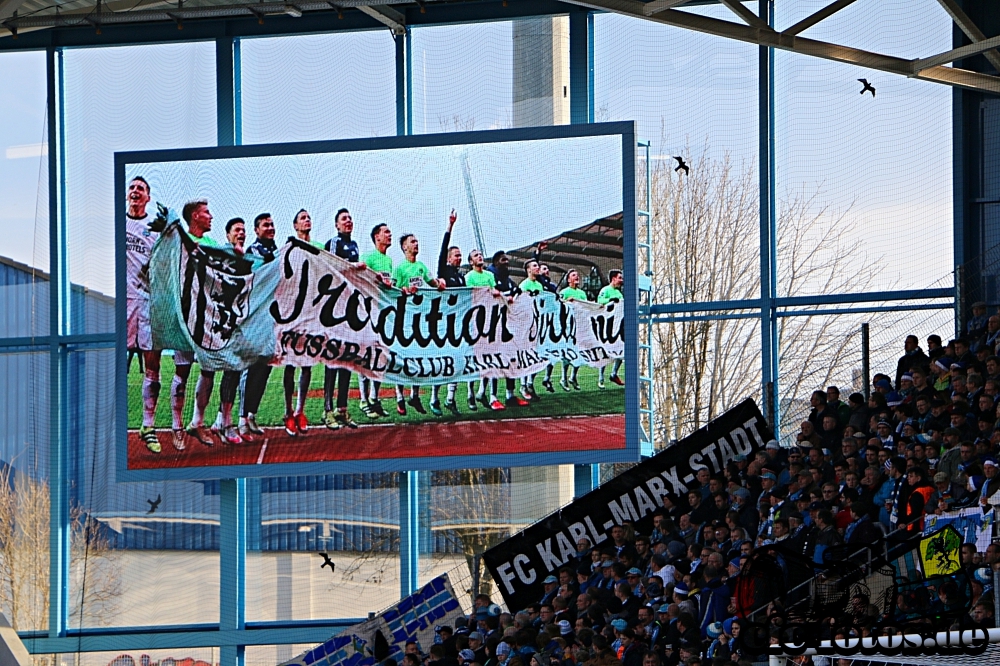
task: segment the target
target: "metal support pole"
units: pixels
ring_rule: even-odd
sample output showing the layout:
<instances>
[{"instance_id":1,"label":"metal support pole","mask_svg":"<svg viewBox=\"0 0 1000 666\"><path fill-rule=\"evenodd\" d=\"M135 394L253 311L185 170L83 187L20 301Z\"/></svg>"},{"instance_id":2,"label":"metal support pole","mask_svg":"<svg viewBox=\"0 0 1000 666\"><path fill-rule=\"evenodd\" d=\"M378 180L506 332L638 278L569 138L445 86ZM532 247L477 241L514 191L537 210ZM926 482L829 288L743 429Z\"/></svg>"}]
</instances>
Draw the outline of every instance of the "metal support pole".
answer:
<instances>
[{"instance_id":1,"label":"metal support pole","mask_svg":"<svg viewBox=\"0 0 1000 666\"><path fill-rule=\"evenodd\" d=\"M1000 595L994 594L994 627L1000 627ZM1000 589L1000 571L994 570L993 573L993 591Z\"/></svg>"},{"instance_id":2,"label":"metal support pole","mask_svg":"<svg viewBox=\"0 0 1000 666\"><path fill-rule=\"evenodd\" d=\"M570 116L572 124L592 123L594 119L593 76L593 13L588 11L572 11L569 16L570 100Z\"/></svg>"},{"instance_id":3,"label":"metal support pole","mask_svg":"<svg viewBox=\"0 0 1000 666\"><path fill-rule=\"evenodd\" d=\"M69 489L67 474L68 450L68 351L57 338L70 332L70 292L66 244L67 237L65 199L64 101L63 54L59 48L49 47L46 53L50 260L49 301L50 313L50 431L49 472L50 500L50 550L48 635L51 639L66 636L69 611L70 524Z\"/></svg>"},{"instance_id":4,"label":"metal support pole","mask_svg":"<svg viewBox=\"0 0 1000 666\"><path fill-rule=\"evenodd\" d=\"M964 322L963 318L966 311L965 306L965 274L963 265L957 265L955 269L955 337L961 337Z\"/></svg>"},{"instance_id":5,"label":"metal support pole","mask_svg":"<svg viewBox=\"0 0 1000 666\"><path fill-rule=\"evenodd\" d=\"M221 630L243 630L245 626L246 564L247 538L247 483L245 478L221 480L220 485L220 602L219 622ZM238 111L240 104L237 93L240 89L239 42L231 37L221 37L216 39L216 80L217 144L221 146L241 145L241 127ZM245 645L220 645L220 666L244 666Z\"/></svg>"},{"instance_id":6,"label":"metal support pole","mask_svg":"<svg viewBox=\"0 0 1000 666\"><path fill-rule=\"evenodd\" d=\"M402 597L408 596L418 589L418 576L420 541L420 474L414 470L399 473L399 504L400 591ZM396 107L397 135L412 135L412 124L412 48L410 28L407 28L404 35L395 35Z\"/></svg>"},{"instance_id":7,"label":"metal support pole","mask_svg":"<svg viewBox=\"0 0 1000 666\"><path fill-rule=\"evenodd\" d=\"M400 536L400 591L403 598L418 590L419 542L419 473L415 471L408 471L399 473L399 486L400 508L399 524Z\"/></svg>"},{"instance_id":8,"label":"metal support pole","mask_svg":"<svg viewBox=\"0 0 1000 666\"><path fill-rule=\"evenodd\" d=\"M766 415L776 434L780 438L780 413L778 380L779 368L778 359L780 351L775 302L777 295L777 256L775 196L774 119L774 61L773 48L761 46L759 50L759 140L760 200L761 343L762 355L762 390L765 394L764 404L770 406L772 413ZM774 11L773 0L762 0L759 4L759 17L771 27L774 23Z\"/></svg>"},{"instance_id":9,"label":"metal support pole","mask_svg":"<svg viewBox=\"0 0 1000 666\"><path fill-rule=\"evenodd\" d=\"M580 498L595 489L600 485L600 466L597 464L589 465L574 465L574 498Z\"/></svg>"},{"instance_id":10,"label":"metal support pole","mask_svg":"<svg viewBox=\"0 0 1000 666\"><path fill-rule=\"evenodd\" d=\"M594 105L593 72L593 13L588 11L574 11L569 14L570 105L570 118L572 124L593 123ZM574 497L581 497L599 485L599 465L574 465Z\"/></svg>"},{"instance_id":11,"label":"metal support pole","mask_svg":"<svg viewBox=\"0 0 1000 666\"><path fill-rule=\"evenodd\" d=\"M864 386L864 394L866 402L870 398L871 386L870 363L870 327L868 322L861 323L862 367L862 378Z\"/></svg>"},{"instance_id":12,"label":"metal support pole","mask_svg":"<svg viewBox=\"0 0 1000 666\"><path fill-rule=\"evenodd\" d=\"M244 630L245 626L246 518L246 479L224 479L220 483L220 605L219 621L221 631ZM220 650L220 666L244 666L245 645L221 645Z\"/></svg>"},{"instance_id":13,"label":"metal support pole","mask_svg":"<svg viewBox=\"0 0 1000 666\"><path fill-rule=\"evenodd\" d=\"M407 27L404 35L395 35L396 103L397 136L409 135L413 134L412 121L412 49L410 28Z\"/></svg>"}]
</instances>

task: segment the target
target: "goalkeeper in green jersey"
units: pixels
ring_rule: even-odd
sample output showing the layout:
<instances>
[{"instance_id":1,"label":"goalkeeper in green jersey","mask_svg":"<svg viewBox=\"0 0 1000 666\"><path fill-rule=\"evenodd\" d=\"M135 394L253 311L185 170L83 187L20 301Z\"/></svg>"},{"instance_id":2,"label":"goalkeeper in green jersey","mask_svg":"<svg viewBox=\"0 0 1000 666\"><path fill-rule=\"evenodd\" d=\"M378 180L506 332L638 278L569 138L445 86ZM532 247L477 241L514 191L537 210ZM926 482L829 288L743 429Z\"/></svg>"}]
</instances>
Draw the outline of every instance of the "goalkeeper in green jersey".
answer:
<instances>
[{"instance_id":1,"label":"goalkeeper in green jersey","mask_svg":"<svg viewBox=\"0 0 1000 666\"><path fill-rule=\"evenodd\" d=\"M577 270L573 269L567 273L566 278L568 286L563 289L559 294L564 301L587 301L588 299L586 292L579 288L581 280L580 276ZM580 390L577 376L579 367L571 365L564 360L562 366L562 374L560 382L560 387L565 391L570 391L571 387L575 390Z\"/></svg>"},{"instance_id":2,"label":"goalkeeper in green jersey","mask_svg":"<svg viewBox=\"0 0 1000 666\"><path fill-rule=\"evenodd\" d=\"M620 270L613 270L609 272L610 283L606 286L602 288L597 297L597 303L602 306L612 302L624 303L624 297L621 289L624 283L623 275ZM614 383L620 386L625 385L619 374L622 364L622 359L615 359L610 380ZM606 366L600 368L598 388L602 389L605 388L605 372Z\"/></svg>"}]
</instances>

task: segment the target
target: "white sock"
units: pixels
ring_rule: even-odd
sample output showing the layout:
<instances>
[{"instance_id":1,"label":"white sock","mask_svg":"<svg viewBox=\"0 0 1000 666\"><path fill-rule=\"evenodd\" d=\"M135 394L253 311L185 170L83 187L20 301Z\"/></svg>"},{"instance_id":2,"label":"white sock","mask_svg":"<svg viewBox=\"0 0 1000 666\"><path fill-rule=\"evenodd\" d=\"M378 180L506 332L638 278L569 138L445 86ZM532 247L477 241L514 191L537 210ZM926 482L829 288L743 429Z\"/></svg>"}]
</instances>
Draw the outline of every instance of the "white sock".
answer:
<instances>
[{"instance_id":1,"label":"white sock","mask_svg":"<svg viewBox=\"0 0 1000 666\"><path fill-rule=\"evenodd\" d=\"M439 404L439 395L440 385L433 385L431 393L431 404L435 405Z\"/></svg>"},{"instance_id":2,"label":"white sock","mask_svg":"<svg viewBox=\"0 0 1000 666\"><path fill-rule=\"evenodd\" d=\"M447 402L450 404L455 402L455 396L457 387L457 383L451 383L447 385L446 398Z\"/></svg>"},{"instance_id":3,"label":"white sock","mask_svg":"<svg viewBox=\"0 0 1000 666\"><path fill-rule=\"evenodd\" d=\"M155 414L161 385L158 379L152 379L149 377L144 377L142 388L143 404L143 418L142 423L143 427L153 427L155 422Z\"/></svg>"},{"instance_id":4,"label":"white sock","mask_svg":"<svg viewBox=\"0 0 1000 666\"><path fill-rule=\"evenodd\" d=\"M395 391L397 402L401 402L405 399L403 387L400 385L395 385Z\"/></svg>"},{"instance_id":5,"label":"white sock","mask_svg":"<svg viewBox=\"0 0 1000 666\"><path fill-rule=\"evenodd\" d=\"M185 404L186 394L186 381L175 375L172 381L171 388L171 401L172 421L173 429L183 429L183 412Z\"/></svg>"},{"instance_id":6,"label":"white sock","mask_svg":"<svg viewBox=\"0 0 1000 666\"><path fill-rule=\"evenodd\" d=\"M205 411L209 402L214 385L214 373L201 371L196 385L195 406L191 424L192 427L198 427L204 425L205 415Z\"/></svg>"},{"instance_id":7,"label":"white sock","mask_svg":"<svg viewBox=\"0 0 1000 666\"><path fill-rule=\"evenodd\" d=\"M220 407L220 412L221 424L223 428L229 427L233 424L232 419L232 415L233 403L222 403Z\"/></svg>"}]
</instances>

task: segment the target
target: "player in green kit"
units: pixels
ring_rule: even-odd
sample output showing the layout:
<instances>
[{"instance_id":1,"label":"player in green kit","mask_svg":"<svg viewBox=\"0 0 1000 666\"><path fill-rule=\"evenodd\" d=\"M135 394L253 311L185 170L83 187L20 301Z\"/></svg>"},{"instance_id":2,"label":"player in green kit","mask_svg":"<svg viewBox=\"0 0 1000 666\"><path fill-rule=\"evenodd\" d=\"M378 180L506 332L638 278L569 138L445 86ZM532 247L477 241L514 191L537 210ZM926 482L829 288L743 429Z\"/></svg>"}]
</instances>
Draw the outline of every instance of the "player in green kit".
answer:
<instances>
[{"instance_id":1,"label":"player in green kit","mask_svg":"<svg viewBox=\"0 0 1000 666\"><path fill-rule=\"evenodd\" d=\"M534 259L529 259L524 264L524 268L527 276L519 285L521 291L531 296L536 296L541 294L545 291L543 283L539 279L539 262ZM534 386L535 374L521 378L521 390L523 398L531 402L536 402L540 400L540 397L535 390Z\"/></svg>"},{"instance_id":2,"label":"player in green kit","mask_svg":"<svg viewBox=\"0 0 1000 666\"><path fill-rule=\"evenodd\" d=\"M624 303L624 297L621 289L624 282L623 275L620 270L610 270L609 275L610 284L602 288L597 297L597 303L600 305L606 305L611 302L615 301L620 303ZM610 380L614 383L620 386L625 385L619 374L622 364L622 359L615 359ZM606 387L604 382L606 366L600 368L598 387L602 389Z\"/></svg>"},{"instance_id":3,"label":"player in green kit","mask_svg":"<svg viewBox=\"0 0 1000 666\"><path fill-rule=\"evenodd\" d=\"M586 292L579 288L581 279L577 270L573 269L567 273L566 278L568 285L559 294L564 301L585 301L589 300ZM560 387L565 391L569 391L571 386L574 390L580 390L577 376L579 367L570 365L565 361L563 361L562 370L562 376L560 382Z\"/></svg>"},{"instance_id":4,"label":"player in green kit","mask_svg":"<svg viewBox=\"0 0 1000 666\"><path fill-rule=\"evenodd\" d=\"M414 294L419 288L434 287L443 290L445 285L432 277L430 272L426 265L416 259L419 253L419 242L414 234L404 234L400 239L400 246L404 255L404 261L395 267L393 274L393 279L396 286L407 294ZM408 404L421 414L427 414L419 398L419 386L413 384L410 388L410 397L408 401L404 398L403 386L396 385L397 413L402 416L406 416L406 405Z\"/></svg>"},{"instance_id":5,"label":"player in green kit","mask_svg":"<svg viewBox=\"0 0 1000 666\"><path fill-rule=\"evenodd\" d=\"M306 433L308 429L308 421L304 413L305 403L311 380L311 367L305 365L301 368L298 386L298 394L295 408L293 411L293 395L295 391L295 366L286 366L284 370L283 383L285 406L284 422L286 433L290 436L295 436ZM323 249L323 243L311 240L311 216L307 210L301 208L293 219L293 226L297 239L318 248Z\"/></svg>"},{"instance_id":6,"label":"player in green kit","mask_svg":"<svg viewBox=\"0 0 1000 666\"><path fill-rule=\"evenodd\" d=\"M490 288L495 296L499 296L494 273L485 269L485 260L481 251L476 248L469 252L468 258L471 269L465 276L467 286L477 288ZM488 386L492 385L489 379L483 378L480 382L480 386L477 394L475 390L475 381L468 382L468 406L471 411L477 411L477 396L481 402ZM496 394L491 392L489 399L490 410L500 411L505 409L504 405L498 400Z\"/></svg>"},{"instance_id":7,"label":"player in green kit","mask_svg":"<svg viewBox=\"0 0 1000 666\"><path fill-rule=\"evenodd\" d=\"M392 234L387 224L379 223L374 226L370 235L375 249L362 257L362 261L372 270L378 274L385 285L389 287L393 286L393 260L387 256L387 252L392 242ZM374 419L387 416L379 398L381 383L359 375L359 381L361 396L361 411L368 417Z\"/></svg>"}]
</instances>

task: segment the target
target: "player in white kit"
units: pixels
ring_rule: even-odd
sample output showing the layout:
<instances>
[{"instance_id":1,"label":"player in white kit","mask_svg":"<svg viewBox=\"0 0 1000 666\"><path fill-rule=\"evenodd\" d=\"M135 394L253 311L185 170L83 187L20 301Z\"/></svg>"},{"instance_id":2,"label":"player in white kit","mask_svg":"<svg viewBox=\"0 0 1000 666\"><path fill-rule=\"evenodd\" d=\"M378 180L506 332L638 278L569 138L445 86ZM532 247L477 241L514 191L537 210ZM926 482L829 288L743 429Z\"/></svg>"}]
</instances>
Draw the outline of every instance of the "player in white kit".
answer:
<instances>
[{"instance_id":1,"label":"player in white kit","mask_svg":"<svg viewBox=\"0 0 1000 666\"><path fill-rule=\"evenodd\" d=\"M142 176L136 176L129 182L127 190L126 239L127 291L127 347L130 352L141 354L144 368L144 376L142 385L143 413L140 437L151 452L160 454L161 448L154 426L157 404L160 391L160 370L161 350L153 350L150 320L149 263L153 245L158 238L166 221L163 216L153 217L147 214L146 208L150 201L150 186Z\"/></svg>"}]
</instances>

